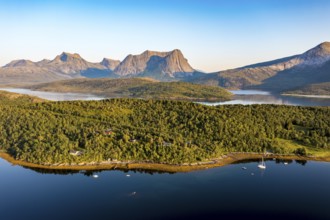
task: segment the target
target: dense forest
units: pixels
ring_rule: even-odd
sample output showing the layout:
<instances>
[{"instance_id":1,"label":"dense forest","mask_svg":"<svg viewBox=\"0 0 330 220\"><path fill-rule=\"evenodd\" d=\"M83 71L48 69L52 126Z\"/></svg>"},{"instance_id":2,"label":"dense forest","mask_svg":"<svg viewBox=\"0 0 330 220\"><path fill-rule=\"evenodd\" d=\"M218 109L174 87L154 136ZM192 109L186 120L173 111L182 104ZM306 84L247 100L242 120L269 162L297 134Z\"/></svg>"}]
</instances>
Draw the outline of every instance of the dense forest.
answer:
<instances>
[{"instance_id":1,"label":"dense forest","mask_svg":"<svg viewBox=\"0 0 330 220\"><path fill-rule=\"evenodd\" d=\"M330 151L330 107L308 107L273 105L248 105L206 106L189 102L158 100L124 99L110 99L98 101L43 102L39 103L14 101L9 106L8 101L0 102L0 149L7 152L17 159L40 164L72 163L110 161L139 161L176 164L196 162L218 157L227 152L255 152L294 153L303 155L312 150Z\"/></svg>"}]
</instances>

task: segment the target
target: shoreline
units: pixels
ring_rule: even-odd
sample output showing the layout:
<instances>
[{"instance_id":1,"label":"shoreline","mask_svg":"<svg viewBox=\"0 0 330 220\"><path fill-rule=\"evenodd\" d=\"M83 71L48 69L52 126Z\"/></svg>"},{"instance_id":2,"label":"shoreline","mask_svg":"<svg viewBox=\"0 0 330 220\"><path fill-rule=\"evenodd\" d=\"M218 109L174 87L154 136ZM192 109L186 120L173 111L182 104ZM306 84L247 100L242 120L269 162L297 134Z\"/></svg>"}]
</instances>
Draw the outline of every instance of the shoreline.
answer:
<instances>
[{"instance_id":1,"label":"shoreline","mask_svg":"<svg viewBox=\"0 0 330 220\"><path fill-rule=\"evenodd\" d=\"M293 155L278 155L272 154L266 155L258 153L229 153L224 155L220 158L213 159L209 161L205 162L198 162L194 163L177 165L173 164L150 163L144 162L113 162L109 163L104 162L94 163L79 165L46 165L36 164L24 161L17 160L8 154L0 151L0 157L13 165L17 165L22 166L29 168L38 168L48 170L87 170L91 171L96 170L110 170L114 169L131 170L138 169L154 171L175 172L187 172L200 170L224 166L246 160L250 160L261 159L263 156L265 160L270 159L296 160L317 161L330 162L330 157L323 158L321 157L312 157Z\"/></svg>"},{"instance_id":2,"label":"shoreline","mask_svg":"<svg viewBox=\"0 0 330 220\"><path fill-rule=\"evenodd\" d=\"M328 99L330 99L330 95L310 95L296 94L284 93L280 95L287 96L300 97L313 98Z\"/></svg>"}]
</instances>

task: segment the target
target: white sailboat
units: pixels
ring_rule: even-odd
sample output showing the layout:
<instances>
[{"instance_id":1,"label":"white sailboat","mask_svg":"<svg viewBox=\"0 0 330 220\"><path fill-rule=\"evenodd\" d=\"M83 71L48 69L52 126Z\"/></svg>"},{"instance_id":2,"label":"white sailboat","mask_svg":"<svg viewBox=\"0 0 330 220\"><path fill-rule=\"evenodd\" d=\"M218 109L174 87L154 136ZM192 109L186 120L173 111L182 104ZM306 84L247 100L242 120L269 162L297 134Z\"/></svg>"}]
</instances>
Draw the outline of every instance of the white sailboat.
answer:
<instances>
[{"instance_id":1,"label":"white sailboat","mask_svg":"<svg viewBox=\"0 0 330 220\"><path fill-rule=\"evenodd\" d=\"M258 168L262 169L266 169L266 165L262 156L262 161L258 166Z\"/></svg>"}]
</instances>

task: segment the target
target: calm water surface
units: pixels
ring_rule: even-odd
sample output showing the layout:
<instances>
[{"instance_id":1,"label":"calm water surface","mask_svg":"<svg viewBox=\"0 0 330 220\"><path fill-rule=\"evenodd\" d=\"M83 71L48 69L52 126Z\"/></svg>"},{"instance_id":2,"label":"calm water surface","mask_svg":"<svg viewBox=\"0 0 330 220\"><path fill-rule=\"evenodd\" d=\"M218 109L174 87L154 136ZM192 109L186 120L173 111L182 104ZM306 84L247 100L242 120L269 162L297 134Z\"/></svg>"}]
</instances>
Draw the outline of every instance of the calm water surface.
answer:
<instances>
[{"instance_id":1,"label":"calm water surface","mask_svg":"<svg viewBox=\"0 0 330 220\"><path fill-rule=\"evenodd\" d=\"M0 158L0 211L2 220L41 219L97 219L211 219L330 219L330 163L316 162L293 162L286 165L278 161L266 161L267 169L263 171L257 168L258 162L248 162L194 172L170 174L166 173L126 172L116 170L95 172L99 178L94 178L87 172L47 173L12 165ZM243 165L248 170L242 170Z\"/></svg>"},{"instance_id":2,"label":"calm water surface","mask_svg":"<svg viewBox=\"0 0 330 220\"><path fill-rule=\"evenodd\" d=\"M324 98L315 98L299 97L287 96L275 95L270 93L266 91L250 90L236 90L231 92L235 94L234 100L223 102L198 102L207 105L217 105L240 104L246 105L255 104L280 104L289 105L312 106L330 106L330 99ZM41 98L50 100L55 101L83 100L101 100L107 98L90 94L76 93L59 93L53 92L33 91L28 89L24 89L12 88L11 89L5 88L0 88L0 90L25 94L36 96Z\"/></svg>"},{"instance_id":3,"label":"calm water surface","mask_svg":"<svg viewBox=\"0 0 330 220\"><path fill-rule=\"evenodd\" d=\"M60 101L79 100L100 100L104 99L104 97L96 96L91 94L75 93L62 93L52 92L34 91L29 89L11 88L0 88L0 90L22 94L25 94L39 97L43 99L45 99L53 101Z\"/></svg>"},{"instance_id":4,"label":"calm water surface","mask_svg":"<svg viewBox=\"0 0 330 220\"><path fill-rule=\"evenodd\" d=\"M229 101L221 102L201 102L202 104L211 105L221 105L240 104L244 105L259 104L279 104L288 105L311 106L330 106L330 98L314 98L304 97L284 96L270 93L266 91L248 90L236 90L231 92L235 95L233 100Z\"/></svg>"}]
</instances>

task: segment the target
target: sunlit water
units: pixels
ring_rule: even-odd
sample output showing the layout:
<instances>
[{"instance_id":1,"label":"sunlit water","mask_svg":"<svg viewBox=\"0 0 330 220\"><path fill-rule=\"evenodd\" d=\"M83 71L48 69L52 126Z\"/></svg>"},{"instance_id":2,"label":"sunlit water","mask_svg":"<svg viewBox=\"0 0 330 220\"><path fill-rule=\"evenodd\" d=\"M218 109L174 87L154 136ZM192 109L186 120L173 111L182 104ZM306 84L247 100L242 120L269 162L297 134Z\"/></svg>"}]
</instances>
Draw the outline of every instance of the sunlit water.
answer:
<instances>
[{"instance_id":1,"label":"sunlit water","mask_svg":"<svg viewBox=\"0 0 330 220\"><path fill-rule=\"evenodd\" d=\"M288 105L311 106L330 106L330 98L304 97L284 96L276 94L272 94L266 91L248 90L238 90L234 91L230 91L235 95L233 100L222 102L201 102L202 104L209 105L221 105L240 104L244 105L259 104L271 104Z\"/></svg>"},{"instance_id":2,"label":"sunlit water","mask_svg":"<svg viewBox=\"0 0 330 220\"><path fill-rule=\"evenodd\" d=\"M54 101L60 101L79 100L100 100L104 99L104 97L96 96L91 94L77 93L62 93L52 92L34 91L29 89L11 88L0 88L0 90L16 93L29 95L36 96L40 98L49 100Z\"/></svg>"},{"instance_id":3,"label":"sunlit water","mask_svg":"<svg viewBox=\"0 0 330 220\"><path fill-rule=\"evenodd\" d=\"M12 220L31 219L36 220L52 219L56 220L77 219L118 219L223 219L330 219L330 164L321 162L292 162L285 166L283 162L275 161L266 161L267 169L261 170L257 168L258 161L230 165L223 167L185 173L178 173L172 174L166 173L136 172L132 171L126 172L114 170L95 172L99 178L93 178L92 173L83 171L55 173L43 171L36 171L17 166L13 166L0 158L0 206L1 220ZM248 168L243 171L242 166Z\"/></svg>"}]
</instances>

